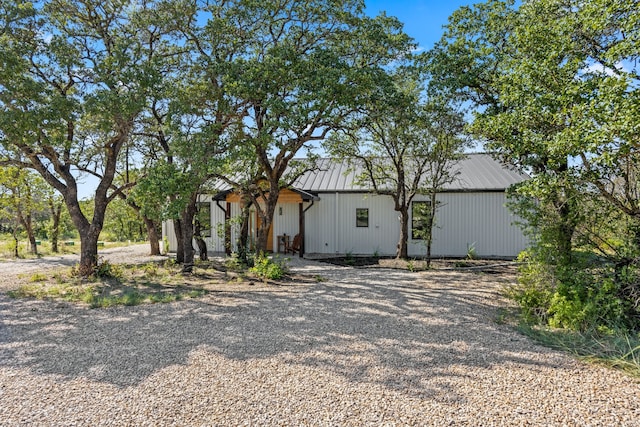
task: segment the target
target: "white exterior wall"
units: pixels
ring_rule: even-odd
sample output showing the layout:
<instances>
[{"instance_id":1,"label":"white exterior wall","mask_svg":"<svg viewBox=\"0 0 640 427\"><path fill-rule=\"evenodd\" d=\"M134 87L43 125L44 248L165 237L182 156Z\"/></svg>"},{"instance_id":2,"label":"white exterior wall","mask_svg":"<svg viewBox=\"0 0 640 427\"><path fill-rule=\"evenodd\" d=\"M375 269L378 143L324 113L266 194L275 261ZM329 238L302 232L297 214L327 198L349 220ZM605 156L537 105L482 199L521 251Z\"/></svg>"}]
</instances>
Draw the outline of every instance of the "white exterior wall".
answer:
<instances>
[{"instance_id":1,"label":"white exterior wall","mask_svg":"<svg viewBox=\"0 0 640 427\"><path fill-rule=\"evenodd\" d=\"M470 247L474 247L477 255L481 257L515 257L528 246L528 242L518 225L513 224L516 219L506 207L506 193L480 192L478 193L444 193L437 196L440 206L436 214L436 226L432 248L433 256L466 256ZM424 255L426 251L423 241L410 240L409 252L410 256Z\"/></svg>"},{"instance_id":2,"label":"white exterior wall","mask_svg":"<svg viewBox=\"0 0 640 427\"><path fill-rule=\"evenodd\" d=\"M379 196L367 194L339 193L322 193L319 199L307 212L305 219L305 229L306 233L305 246L305 253L340 254L350 253L356 255L372 254L377 253L381 255L395 253L399 232L399 227L397 214L393 209L392 199L387 196ZM369 208L369 227L356 227L356 208Z\"/></svg>"},{"instance_id":3,"label":"white exterior wall","mask_svg":"<svg viewBox=\"0 0 640 427\"><path fill-rule=\"evenodd\" d=\"M306 236L305 253L369 255L376 253L380 255L395 255L400 229L398 214L393 208L392 197L349 193L324 193L306 215ZM527 241L519 227L512 224L515 219L505 206L506 200L505 193L480 192L476 193L443 193L438 196L440 207L436 215L436 226L432 248L432 256L465 257L469 249L472 245L477 255L483 257L514 257L527 246ZM409 232L409 256L423 256L426 252L423 240L412 240ZM369 227L356 227L355 213L357 208L369 208ZM416 201L426 199L417 197Z\"/></svg>"},{"instance_id":4,"label":"white exterior wall","mask_svg":"<svg viewBox=\"0 0 640 427\"><path fill-rule=\"evenodd\" d=\"M320 193L320 198L309 209L310 203L304 202L304 209L308 208L305 217L305 254L395 255L400 230L398 214L393 208L392 197L358 193ZM504 192L478 192L474 193L443 193L438 196L440 207L436 215L436 226L432 248L432 256L466 257L470 247L474 247L477 255L481 257L514 257L529 244L518 226L512 224L516 218L505 208L506 196ZM299 205L294 203L277 205L273 225L273 251L277 252L277 236L286 234L292 237L299 232ZM206 239L209 251L224 252L224 238L217 235L218 224L224 224L224 213L213 200L211 204L212 236ZM422 256L427 252L422 240L412 240L409 229L409 256ZM356 208L369 208L369 227L356 227ZM164 222L163 235L169 239L170 250L175 251L177 246L172 222ZM238 235L238 226L233 226L231 240L234 250ZM233 203L231 217L237 217L240 213L239 204ZM226 202L220 202L220 206L226 207ZM416 201L426 199L416 197Z\"/></svg>"}]
</instances>

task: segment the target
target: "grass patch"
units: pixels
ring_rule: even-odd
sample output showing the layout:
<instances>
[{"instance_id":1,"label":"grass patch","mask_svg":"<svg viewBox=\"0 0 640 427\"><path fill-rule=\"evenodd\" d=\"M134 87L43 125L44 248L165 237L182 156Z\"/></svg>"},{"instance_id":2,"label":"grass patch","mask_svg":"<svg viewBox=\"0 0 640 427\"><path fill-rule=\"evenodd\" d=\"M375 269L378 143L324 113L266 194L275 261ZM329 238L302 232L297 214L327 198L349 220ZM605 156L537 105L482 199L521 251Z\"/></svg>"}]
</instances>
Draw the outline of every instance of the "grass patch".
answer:
<instances>
[{"instance_id":1,"label":"grass patch","mask_svg":"<svg viewBox=\"0 0 640 427\"><path fill-rule=\"evenodd\" d=\"M43 282L47 280L47 276L45 274L41 273L35 273L30 276L29 281L34 283L37 282Z\"/></svg>"},{"instance_id":2,"label":"grass patch","mask_svg":"<svg viewBox=\"0 0 640 427\"><path fill-rule=\"evenodd\" d=\"M522 323L518 328L520 332L532 338L543 345L572 354L584 360L605 365L628 373L640 379L640 334L634 335L622 332L615 332L604 335L598 332L580 332L561 329L554 329Z\"/></svg>"},{"instance_id":3,"label":"grass patch","mask_svg":"<svg viewBox=\"0 0 640 427\"><path fill-rule=\"evenodd\" d=\"M68 301L78 301L87 302L88 297L95 292L95 287L90 285L77 285L66 283L49 286L45 284L29 284L21 286L16 290L9 291L8 295L13 298L25 298L48 299L60 299Z\"/></svg>"},{"instance_id":4,"label":"grass patch","mask_svg":"<svg viewBox=\"0 0 640 427\"><path fill-rule=\"evenodd\" d=\"M27 283L8 293L11 298L29 298L59 300L84 303L93 308L106 308L120 305L131 306L146 303L168 303L188 298L200 298L209 292L203 288L207 283L191 284L182 283L183 278L179 273L179 267L172 263L150 263L139 266L114 265L102 260L95 275L86 279L78 277L73 268L49 273L36 273L22 279Z\"/></svg>"},{"instance_id":5,"label":"grass patch","mask_svg":"<svg viewBox=\"0 0 640 427\"><path fill-rule=\"evenodd\" d=\"M133 306L145 303L168 303L177 301L187 298L200 298L209 292L204 289L177 288L171 291L160 290L156 287L152 288L141 287L137 288L113 288L96 284L82 285L69 284L52 286L28 284L20 287L16 290L7 292L9 296L13 298L60 299L71 302L82 302L93 308L106 308L120 305Z\"/></svg>"},{"instance_id":6,"label":"grass patch","mask_svg":"<svg viewBox=\"0 0 640 427\"><path fill-rule=\"evenodd\" d=\"M87 278L79 277L75 268L60 269L19 277L21 286L7 294L14 298L31 298L55 300L83 303L92 308L103 308L121 305L135 305L149 303L169 303L186 299L200 298L211 292L242 291L255 291L257 286L254 282L256 277L265 278L263 286L270 284L265 279L276 280L286 274L286 267L283 260L263 260L258 266L258 270L254 272L247 266L243 266L237 271L230 271L225 261L196 262L193 274L185 276L181 271L181 267L172 260L135 265L113 264L101 259L94 275ZM326 280L318 276L317 281Z\"/></svg>"}]
</instances>

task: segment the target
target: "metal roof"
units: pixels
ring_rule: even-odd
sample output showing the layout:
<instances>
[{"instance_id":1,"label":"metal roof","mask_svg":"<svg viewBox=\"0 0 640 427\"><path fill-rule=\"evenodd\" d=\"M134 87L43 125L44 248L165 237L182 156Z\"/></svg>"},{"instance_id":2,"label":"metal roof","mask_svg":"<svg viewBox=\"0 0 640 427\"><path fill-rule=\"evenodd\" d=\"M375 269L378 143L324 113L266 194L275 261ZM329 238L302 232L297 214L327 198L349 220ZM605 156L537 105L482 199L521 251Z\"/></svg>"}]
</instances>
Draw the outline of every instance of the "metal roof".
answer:
<instances>
[{"instance_id":1,"label":"metal roof","mask_svg":"<svg viewBox=\"0 0 640 427\"><path fill-rule=\"evenodd\" d=\"M458 163L454 167L457 174L454 181L444 186L443 191L503 191L512 185L523 181L529 178L528 176L506 167L486 153L468 154ZM305 193L339 192L369 192L372 188L357 184L357 177L362 171L362 166L352 165L345 159L321 158L316 161L317 169L306 172L293 183L292 189L299 191L306 200L305 196L313 196ZM223 197L227 192L232 191L230 186L221 180L213 183L212 190L220 192L218 196Z\"/></svg>"},{"instance_id":2,"label":"metal roof","mask_svg":"<svg viewBox=\"0 0 640 427\"><path fill-rule=\"evenodd\" d=\"M486 153L467 154L464 158L453 167L457 174L454 181L444 187L443 191L503 191L512 185L527 180L527 176L504 166ZM354 192L369 191L370 187L358 185L355 180L362 170L360 166L352 165L346 160L323 158L318 160L318 170L307 172L294 182L293 187L309 192Z\"/></svg>"}]
</instances>

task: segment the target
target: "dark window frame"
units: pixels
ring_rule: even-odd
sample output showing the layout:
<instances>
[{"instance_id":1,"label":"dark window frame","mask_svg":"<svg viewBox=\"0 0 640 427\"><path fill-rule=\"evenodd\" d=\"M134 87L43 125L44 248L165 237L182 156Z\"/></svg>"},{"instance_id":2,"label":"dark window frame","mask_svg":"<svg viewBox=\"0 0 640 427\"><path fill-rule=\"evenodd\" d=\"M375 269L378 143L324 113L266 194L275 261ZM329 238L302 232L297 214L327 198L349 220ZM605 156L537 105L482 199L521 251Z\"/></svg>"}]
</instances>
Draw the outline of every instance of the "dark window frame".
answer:
<instances>
[{"instance_id":1,"label":"dark window frame","mask_svg":"<svg viewBox=\"0 0 640 427\"><path fill-rule=\"evenodd\" d=\"M369 226L369 208L356 208L356 227L359 228L368 228ZM361 214L364 213L364 216Z\"/></svg>"}]
</instances>

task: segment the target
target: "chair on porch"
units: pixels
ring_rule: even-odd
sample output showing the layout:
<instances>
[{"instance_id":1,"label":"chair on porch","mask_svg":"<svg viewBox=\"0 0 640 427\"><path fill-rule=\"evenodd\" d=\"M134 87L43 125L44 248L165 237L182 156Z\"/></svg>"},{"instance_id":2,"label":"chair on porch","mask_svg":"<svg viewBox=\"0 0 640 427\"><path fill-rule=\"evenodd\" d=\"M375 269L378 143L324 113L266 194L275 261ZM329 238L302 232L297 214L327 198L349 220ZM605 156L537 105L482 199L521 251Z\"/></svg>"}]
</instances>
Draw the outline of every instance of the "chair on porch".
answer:
<instances>
[{"instance_id":1,"label":"chair on porch","mask_svg":"<svg viewBox=\"0 0 640 427\"><path fill-rule=\"evenodd\" d=\"M293 239L292 243L289 246L288 244L286 250L285 248L285 253L291 252L292 254L299 253L301 248L302 239L300 234L296 234Z\"/></svg>"}]
</instances>

